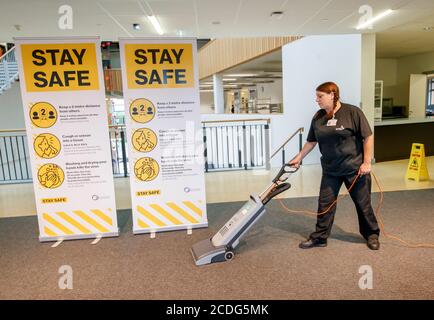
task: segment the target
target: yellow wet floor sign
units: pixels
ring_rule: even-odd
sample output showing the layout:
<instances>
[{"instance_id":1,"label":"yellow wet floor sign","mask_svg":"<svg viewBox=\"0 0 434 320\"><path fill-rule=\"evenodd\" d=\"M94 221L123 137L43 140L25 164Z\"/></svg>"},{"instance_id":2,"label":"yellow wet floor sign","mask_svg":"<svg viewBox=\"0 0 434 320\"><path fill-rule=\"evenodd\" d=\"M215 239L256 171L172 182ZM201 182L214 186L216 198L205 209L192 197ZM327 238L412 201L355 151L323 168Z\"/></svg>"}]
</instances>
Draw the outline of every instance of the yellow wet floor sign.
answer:
<instances>
[{"instance_id":1,"label":"yellow wet floor sign","mask_svg":"<svg viewBox=\"0 0 434 320\"><path fill-rule=\"evenodd\" d=\"M424 144L417 143L413 143L411 151L410 158L406 175L406 179L411 179L416 181L425 180L429 180L429 176L426 164L425 153L424 148Z\"/></svg>"}]
</instances>

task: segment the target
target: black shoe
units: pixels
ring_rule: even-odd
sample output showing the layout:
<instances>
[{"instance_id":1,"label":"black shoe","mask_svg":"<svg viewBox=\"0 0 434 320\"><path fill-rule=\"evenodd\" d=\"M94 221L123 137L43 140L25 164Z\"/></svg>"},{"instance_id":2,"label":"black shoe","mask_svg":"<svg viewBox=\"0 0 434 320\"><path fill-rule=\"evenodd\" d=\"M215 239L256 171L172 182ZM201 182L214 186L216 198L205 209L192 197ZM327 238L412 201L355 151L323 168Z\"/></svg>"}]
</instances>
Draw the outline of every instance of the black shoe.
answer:
<instances>
[{"instance_id":1,"label":"black shoe","mask_svg":"<svg viewBox=\"0 0 434 320\"><path fill-rule=\"evenodd\" d=\"M326 247L327 245L327 240L316 239L312 239L310 238L304 241L299 244L299 248L303 249L307 249L315 247Z\"/></svg>"},{"instance_id":2,"label":"black shoe","mask_svg":"<svg viewBox=\"0 0 434 320\"><path fill-rule=\"evenodd\" d=\"M372 250L379 250L380 244L378 239L378 235L374 234L369 236L367 242L367 246Z\"/></svg>"}]
</instances>

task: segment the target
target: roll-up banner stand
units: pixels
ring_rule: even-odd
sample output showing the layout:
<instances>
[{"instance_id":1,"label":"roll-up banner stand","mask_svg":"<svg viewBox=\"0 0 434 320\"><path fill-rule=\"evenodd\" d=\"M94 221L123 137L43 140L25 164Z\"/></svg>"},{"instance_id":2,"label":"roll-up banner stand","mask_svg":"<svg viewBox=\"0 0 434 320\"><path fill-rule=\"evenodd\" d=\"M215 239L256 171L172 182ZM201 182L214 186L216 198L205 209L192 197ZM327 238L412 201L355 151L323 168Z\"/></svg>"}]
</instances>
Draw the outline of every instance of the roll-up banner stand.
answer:
<instances>
[{"instance_id":1,"label":"roll-up banner stand","mask_svg":"<svg viewBox=\"0 0 434 320\"><path fill-rule=\"evenodd\" d=\"M196 39L125 38L120 40L120 47L126 124L129 158L133 221L133 233L143 233L194 228L207 226L204 172L203 139L200 118L200 109Z\"/></svg>"},{"instance_id":2,"label":"roll-up banner stand","mask_svg":"<svg viewBox=\"0 0 434 320\"><path fill-rule=\"evenodd\" d=\"M67 38L16 38L15 40L30 160L39 226L39 241L47 241L114 236L118 236L118 231L108 127L108 121L101 61L100 41L98 37L69 37Z\"/></svg>"}]
</instances>

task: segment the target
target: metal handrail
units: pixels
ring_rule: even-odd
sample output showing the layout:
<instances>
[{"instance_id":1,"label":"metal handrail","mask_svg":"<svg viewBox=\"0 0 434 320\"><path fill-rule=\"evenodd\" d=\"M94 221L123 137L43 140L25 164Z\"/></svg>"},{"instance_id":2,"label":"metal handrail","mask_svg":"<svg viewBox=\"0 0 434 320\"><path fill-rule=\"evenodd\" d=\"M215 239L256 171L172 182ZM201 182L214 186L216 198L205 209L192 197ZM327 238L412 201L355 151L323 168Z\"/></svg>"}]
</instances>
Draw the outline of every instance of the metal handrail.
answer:
<instances>
[{"instance_id":1,"label":"metal handrail","mask_svg":"<svg viewBox=\"0 0 434 320\"><path fill-rule=\"evenodd\" d=\"M8 56L11 52L15 50L15 46L13 47L7 51L1 56L0 57L0 62L2 62L2 60Z\"/></svg>"},{"instance_id":2,"label":"metal handrail","mask_svg":"<svg viewBox=\"0 0 434 320\"><path fill-rule=\"evenodd\" d=\"M244 122L261 121L267 121L267 123L270 123L270 119L269 118L267 119L248 119L230 120L217 120L201 121L202 124L213 123L219 123L236 122Z\"/></svg>"},{"instance_id":3,"label":"metal handrail","mask_svg":"<svg viewBox=\"0 0 434 320\"><path fill-rule=\"evenodd\" d=\"M0 133L4 133L17 132L24 132L27 130L23 129L3 129L5 130L0 130Z\"/></svg>"},{"instance_id":4,"label":"metal handrail","mask_svg":"<svg viewBox=\"0 0 434 320\"><path fill-rule=\"evenodd\" d=\"M13 47L7 51L4 55L0 57L0 64L2 67L3 72L4 76L4 81L0 86L0 93L11 87L11 83L16 80L18 79L19 72L18 71L16 64L15 51L15 47ZM11 67L13 64L14 68Z\"/></svg>"},{"instance_id":5,"label":"metal handrail","mask_svg":"<svg viewBox=\"0 0 434 320\"><path fill-rule=\"evenodd\" d=\"M284 148L286 145L295 135L299 134L299 151L301 151L302 147L302 133L304 132L304 128L302 127L300 127L273 153L270 158L270 160L280 151L282 151L282 165L286 164L285 163L285 150Z\"/></svg>"},{"instance_id":6,"label":"metal handrail","mask_svg":"<svg viewBox=\"0 0 434 320\"><path fill-rule=\"evenodd\" d=\"M273 158L280 150L284 148L289 141L298 133L302 133L304 132L304 128L302 127L298 128L282 145L271 155L271 158Z\"/></svg>"},{"instance_id":7,"label":"metal handrail","mask_svg":"<svg viewBox=\"0 0 434 320\"><path fill-rule=\"evenodd\" d=\"M230 120L224 121L226 120L218 121L202 121L201 123L205 124L206 123L214 123L233 122L237 122L260 121L267 121L267 123L270 123L270 119L243 119L241 120ZM0 133L20 132L24 132L27 130L26 129L19 129L0 129ZM124 128L127 126L124 124L119 124L117 125L110 125L107 127L112 128Z\"/></svg>"}]
</instances>

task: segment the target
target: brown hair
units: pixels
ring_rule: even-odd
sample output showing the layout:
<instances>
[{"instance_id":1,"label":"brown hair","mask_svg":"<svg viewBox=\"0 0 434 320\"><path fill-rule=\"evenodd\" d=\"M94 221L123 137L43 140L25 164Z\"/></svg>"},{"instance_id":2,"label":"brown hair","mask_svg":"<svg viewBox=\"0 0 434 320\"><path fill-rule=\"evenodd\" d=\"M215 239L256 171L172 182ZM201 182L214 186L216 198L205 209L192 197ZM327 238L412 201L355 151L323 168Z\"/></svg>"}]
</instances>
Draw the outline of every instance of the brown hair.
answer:
<instances>
[{"instance_id":1,"label":"brown hair","mask_svg":"<svg viewBox=\"0 0 434 320\"><path fill-rule=\"evenodd\" d=\"M337 104L340 98L339 91L339 87L333 82L326 82L324 83L323 83L316 88L316 92L317 91L329 94L333 92L334 94L334 105L332 110L328 113L326 118L330 120L333 116L333 112L335 108L336 110Z\"/></svg>"}]
</instances>

